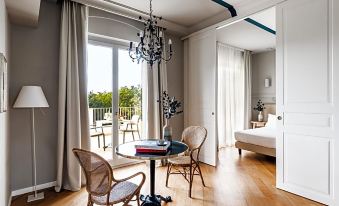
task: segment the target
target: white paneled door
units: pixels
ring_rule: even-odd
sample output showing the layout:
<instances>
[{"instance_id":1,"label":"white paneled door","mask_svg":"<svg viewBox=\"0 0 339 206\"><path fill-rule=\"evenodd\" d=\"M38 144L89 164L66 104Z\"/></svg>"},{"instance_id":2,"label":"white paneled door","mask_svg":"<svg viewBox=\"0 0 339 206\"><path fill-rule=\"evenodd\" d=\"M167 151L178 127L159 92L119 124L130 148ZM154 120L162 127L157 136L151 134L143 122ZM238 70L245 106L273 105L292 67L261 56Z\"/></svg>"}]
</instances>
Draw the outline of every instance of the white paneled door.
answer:
<instances>
[{"instance_id":1,"label":"white paneled door","mask_svg":"<svg viewBox=\"0 0 339 206\"><path fill-rule=\"evenodd\" d=\"M277 187L282 189L322 203L335 206L334 183L339 184L334 178L335 168L335 150L338 137L339 85L338 60L333 60L338 57L338 20L334 18L334 13L339 11L337 0L289 0L277 7L277 110L278 120L277 153Z\"/></svg>"},{"instance_id":2,"label":"white paneled door","mask_svg":"<svg viewBox=\"0 0 339 206\"><path fill-rule=\"evenodd\" d=\"M208 133L207 138L202 148L200 160L205 163L216 167L217 159L216 114L215 116L216 100L216 32L214 29L206 32L196 35L186 40L185 45L185 114L185 127L198 125L206 128Z\"/></svg>"}]
</instances>

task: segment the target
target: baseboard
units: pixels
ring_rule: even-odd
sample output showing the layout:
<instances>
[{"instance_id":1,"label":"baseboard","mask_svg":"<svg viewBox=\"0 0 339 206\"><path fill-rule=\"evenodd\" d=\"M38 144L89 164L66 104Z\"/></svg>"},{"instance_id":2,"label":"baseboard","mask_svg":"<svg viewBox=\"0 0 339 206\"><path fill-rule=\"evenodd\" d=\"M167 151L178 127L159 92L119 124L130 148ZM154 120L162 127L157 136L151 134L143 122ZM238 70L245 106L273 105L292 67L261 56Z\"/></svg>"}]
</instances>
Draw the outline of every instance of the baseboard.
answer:
<instances>
[{"instance_id":1,"label":"baseboard","mask_svg":"<svg viewBox=\"0 0 339 206\"><path fill-rule=\"evenodd\" d=\"M12 198L12 193L10 193L8 200L8 206L11 206Z\"/></svg>"},{"instance_id":2,"label":"baseboard","mask_svg":"<svg viewBox=\"0 0 339 206\"><path fill-rule=\"evenodd\" d=\"M12 195L11 195L12 197L24 194L31 192L33 192L33 186L31 187L29 187L13 191L12 190ZM40 190L56 186L56 181L52 182L51 182L43 184L37 185L37 190Z\"/></svg>"}]
</instances>

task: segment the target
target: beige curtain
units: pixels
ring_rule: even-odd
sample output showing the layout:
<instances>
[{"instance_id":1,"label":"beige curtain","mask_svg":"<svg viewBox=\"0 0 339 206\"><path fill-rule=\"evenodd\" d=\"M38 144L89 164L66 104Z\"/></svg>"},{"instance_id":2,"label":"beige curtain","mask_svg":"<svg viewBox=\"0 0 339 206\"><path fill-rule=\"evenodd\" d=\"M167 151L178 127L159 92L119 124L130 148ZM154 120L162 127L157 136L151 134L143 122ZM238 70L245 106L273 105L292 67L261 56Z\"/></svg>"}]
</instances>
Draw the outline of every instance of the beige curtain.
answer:
<instances>
[{"instance_id":1,"label":"beige curtain","mask_svg":"<svg viewBox=\"0 0 339 206\"><path fill-rule=\"evenodd\" d=\"M142 73L142 90L143 94L142 99L142 106L144 126L143 131L143 138L150 139L160 139L160 132L159 123L159 108L157 100L158 100L158 62L155 63L152 68L145 62L143 62ZM163 91L167 91L167 71L166 62L162 60L160 67L161 94ZM167 48L164 48L165 52Z\"/></svg>"},{"instance_id":2,"label":"beige curtain","mask_svg":"<svg viewBox=\"0 0 339 206\"><path fill-rule=\"evenodd\" d=\"M251 81L252 75L251 70L252 72L251 63L251 55L252 57L251 51L245 50L244 53L244 76L245 74L244 81L245 86L244 89L244 98L245 96L244 103L244 129L249 129L250 127L251 116L252 112L251 101L252 96L251 87Z\"/></svg>"},{"instance_id":3,"label":"beige curtain","mask_svg":"<svg viewBox=\"0 0 339 206\"><path fill-rule=\"evenodd\" d=\"M60 49L59 72L59 101L58 130L57 183L55 189L58 193L62 188L68 190L75 191L79 190L82 184L83 178L81 178L81 168L72 152L72 148L78 148L89 149L90 145L88 119L87 80L87 27L88 11L87 7L81 4L73 2L69 0L64 0L62 9Z\"/></svg>"}]
</instances>

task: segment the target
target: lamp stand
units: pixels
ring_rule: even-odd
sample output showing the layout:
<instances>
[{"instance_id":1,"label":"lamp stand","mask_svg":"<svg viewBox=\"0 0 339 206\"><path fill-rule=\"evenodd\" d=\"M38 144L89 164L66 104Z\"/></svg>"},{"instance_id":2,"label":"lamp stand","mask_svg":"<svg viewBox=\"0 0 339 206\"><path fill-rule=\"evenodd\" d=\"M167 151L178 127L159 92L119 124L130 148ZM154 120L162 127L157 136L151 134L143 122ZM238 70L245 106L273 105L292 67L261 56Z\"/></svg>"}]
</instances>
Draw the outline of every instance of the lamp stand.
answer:
<instances>
[{"instance_id":1,"label":"lamp stand","mask_svg":"<svg viewBox=\"0 0 339 206\"><path fill-rule=\"evenodd\" d=\"M34 184L33 189L34 194L28 196L27 202L32 202L38 200L44 199L44 192L38 193L37 189L36 176L36 153L35 136L35 121L34 108L31 109L32 115L32 140L33 164L33 180Z\"/></svg>"}]
</instances>

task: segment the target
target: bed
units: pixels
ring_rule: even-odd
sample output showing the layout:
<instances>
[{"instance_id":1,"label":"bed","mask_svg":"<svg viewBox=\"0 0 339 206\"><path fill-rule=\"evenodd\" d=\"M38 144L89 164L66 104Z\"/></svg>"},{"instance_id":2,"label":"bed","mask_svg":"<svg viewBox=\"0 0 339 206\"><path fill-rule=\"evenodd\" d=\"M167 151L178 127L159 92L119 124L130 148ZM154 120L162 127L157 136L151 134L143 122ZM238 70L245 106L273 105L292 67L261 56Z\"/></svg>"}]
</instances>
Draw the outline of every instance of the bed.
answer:
<instances>
[{"instance_id":1,"label":"bed","mask_svg":"<svg viewBox=\"0 0 339 206\"><path fill-rule=\"evenodd\" d=\"M235 137L236 141L235 146L239 151L239 155L241 155L241 151L244 150L250 151L266 155L275 157L276 155L276 132L275 123L276 119L275 115L273 115L269 114L268 121L265 127L245 130L235 132Z\"/></svg>"}]
</instances>

